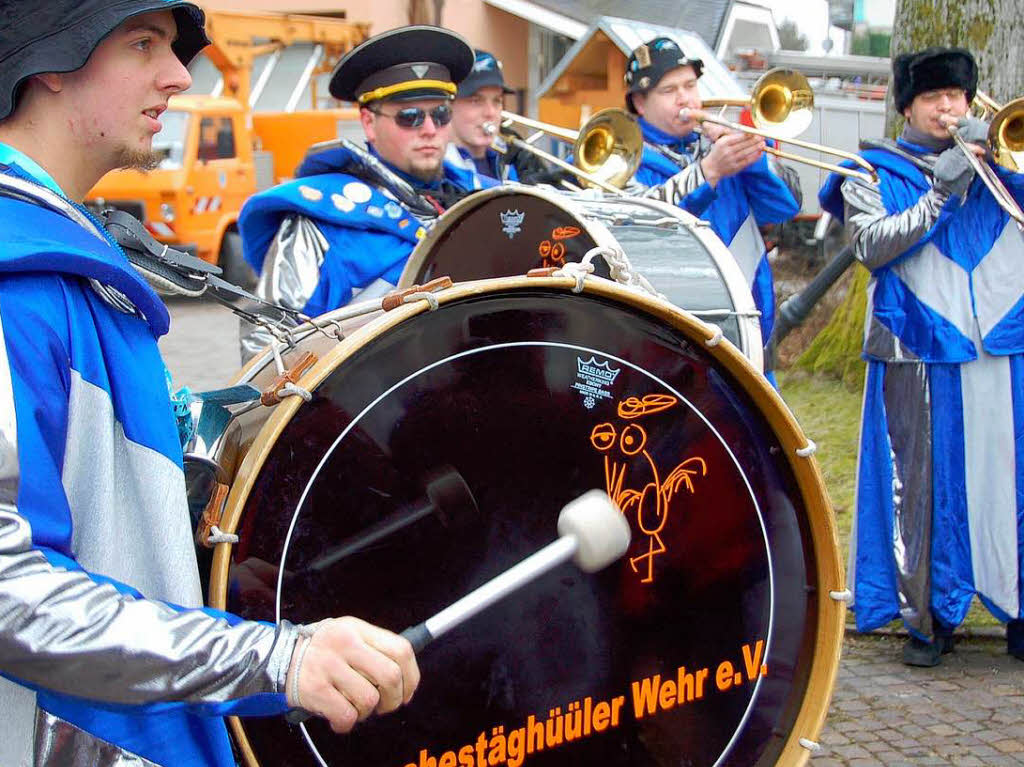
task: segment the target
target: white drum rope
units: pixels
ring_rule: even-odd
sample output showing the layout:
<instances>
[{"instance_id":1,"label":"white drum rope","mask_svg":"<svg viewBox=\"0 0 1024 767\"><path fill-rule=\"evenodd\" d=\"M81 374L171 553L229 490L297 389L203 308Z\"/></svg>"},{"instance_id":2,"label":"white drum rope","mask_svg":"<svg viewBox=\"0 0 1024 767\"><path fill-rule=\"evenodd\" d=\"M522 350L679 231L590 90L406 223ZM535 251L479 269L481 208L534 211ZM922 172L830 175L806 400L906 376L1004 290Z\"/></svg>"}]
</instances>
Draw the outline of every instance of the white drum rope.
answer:
<instances>
[{"instance_id":1,"label":"white drum rope","mask_svg":"<svg viewBox=\"0 0 1024 767\"><path fill-rule=\"evenodd\" d=\"M299 396L307 403L312 400L312 395L309 391L290 382L286 382L282 387L278 396L282 398L286 396Z\"/></svg>"},{"instance_id":2,"label":"white drum rope","mask_svg":"<svg viewBox=\"0 0 1024 767\"><path fill-rule=\"evenodd\" d=\"M711 330L713 334L711 338L705 341L705 345L709 347L715 347L720 344L724 337L724 333L718 324L706 323L706 327Z\"/></svg>"},{"instance_id":3,"label":"white drum rope","mask_svg":"<svg viewBox=\"0 0 1024 767\"><path fill-rule=\"evenodd\" d=\"M210 534L207 540L208 545L212 546L223 543L238 544L240 539L238 535L223 532L218 526L215 525L210 527Z\"/></svg>"},{"instance_id":4,"label":"white drum rope","mask_svg":"<svg viewBox=\"0 0 1024 767\"><path fill-rule=\"evenodd\" d=\"M848 603L852 601L852 592L848 589L838 591L829 591L829 595L833 600Z\"/></svg>"},{"instance_id":5,"label":"white drum rope","mask_svg":"<svg viewBox=\"0 0 1024 767\"><path fill-rule=\"evenodd\" d=\"M796 449L796 453L799 457L806 458L814 455L817 449L816 443L808 438L806 447Z\"/></svg>"},{"instance_id":6,"label":"white drum rope","mask_svg":"<svg viewBox=\"0 0 1024 767\"><path fill-rule=\"evenodd\" d=\"M822 751L822 746L818 742L805 738L800 738L798 742L804 748L813 753L818 753Z\"/></svg>"},{"instance_id":7,"label":"white drum rope","mask_svg":"<svg viewBox=\"0 0 1024 767\"><path fill-rule=\"evenodd\" d=\"M434 311L438 309L439 303L435 294L427 291L421 291L406 295L402 299L403 304L408 304L413 302L422 300L427 302L429 306L429 311Z\"/></svg>"}]
</instances>

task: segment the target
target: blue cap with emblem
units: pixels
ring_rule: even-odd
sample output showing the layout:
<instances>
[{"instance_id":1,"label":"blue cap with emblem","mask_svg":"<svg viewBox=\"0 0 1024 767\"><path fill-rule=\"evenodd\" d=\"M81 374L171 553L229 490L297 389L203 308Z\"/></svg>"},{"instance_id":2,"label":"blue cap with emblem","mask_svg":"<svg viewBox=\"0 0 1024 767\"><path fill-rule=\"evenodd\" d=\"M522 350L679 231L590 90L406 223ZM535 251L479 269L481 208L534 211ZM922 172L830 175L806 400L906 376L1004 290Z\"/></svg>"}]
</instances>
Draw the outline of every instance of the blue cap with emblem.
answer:
<instances>
[{"instance_id":1,"label":"blue cap with emblem","mask_svg":"<svg viewBox=\"0 0 1024 767\"><path fill-rule=\"evenodd\" d=\"M505 93L512 94L514 90L506 86L504 81L501 61L489 52L477 49L475 53L475 58L472 70L468 76L459 85L457 94L460 98L472 96L481 88L491 86L497 86Z\"/></svg>"},{"instance_id":2,"label":"blue cap with emblem","mask_svg":"<svg viewBox=\"0 0 1024 767\"><path fill-rule=\"evenodd\" d=\"M701 59L688 57L673 39L666 37L658 37L634 49L627 62L624 79L627 90L625 99L627 110L636 115L636 110L633 104L632 94L646 91L656 86L667 73L679 67L690 66L698 78L703 74L703 63Z\"/></svg>"}]
</instances>

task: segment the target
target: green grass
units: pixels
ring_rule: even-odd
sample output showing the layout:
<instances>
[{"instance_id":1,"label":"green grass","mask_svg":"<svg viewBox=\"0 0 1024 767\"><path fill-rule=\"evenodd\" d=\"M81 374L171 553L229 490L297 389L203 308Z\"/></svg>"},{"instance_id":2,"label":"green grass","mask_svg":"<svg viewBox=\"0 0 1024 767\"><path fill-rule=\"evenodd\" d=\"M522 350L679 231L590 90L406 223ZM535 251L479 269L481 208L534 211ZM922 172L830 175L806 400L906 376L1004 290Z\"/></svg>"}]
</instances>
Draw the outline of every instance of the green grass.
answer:
<instances>
[{"instance_id":1,"label":"green grass","mask_svg":"<svg viewBox=\"0 0 1024 767\"><path fill-rule=\"evenodd\" d=\"M845 567L848 560L849 542L854 510L854 496L857 460L857 444L862 396L860 389L852 390L845 384L833 378L791 370L779 374L780 391L807 436L818 445L816 455L835 514L839 535L842 561ZM995 618L976 599L963 625L969 628L999 625Z\"/></svg>"}]
</instances>

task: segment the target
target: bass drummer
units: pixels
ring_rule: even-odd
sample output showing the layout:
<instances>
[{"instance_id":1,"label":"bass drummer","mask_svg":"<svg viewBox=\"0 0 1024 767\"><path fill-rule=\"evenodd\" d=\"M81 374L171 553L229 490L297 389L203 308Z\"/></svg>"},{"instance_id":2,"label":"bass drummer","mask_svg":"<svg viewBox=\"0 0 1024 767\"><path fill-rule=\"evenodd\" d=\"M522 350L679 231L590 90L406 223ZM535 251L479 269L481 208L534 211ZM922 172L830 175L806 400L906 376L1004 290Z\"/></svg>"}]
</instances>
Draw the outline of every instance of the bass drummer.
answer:
<instances>
[{"instance_id":1,"label":"bass drummer","mask_svg":"<svg viewBox=\"0 0 1024 767\"><path fill-rule=\"evenodd\" d=\"M696 119L688 112L702 108L697 82L703 73L703 61L687 56L674 40L660 36L634 49L628 61L625 77L627 110L638 116L645 143L641 165L633 180L647 190L645 195L669 202L708 222L715 233L726 243L743 271L761 315L762 338L767 342L773 325L775 301L772 276L759 226L787 221L798 213L803 202L796 173L765 154L765 139L707 124L698 134Z\"/></svg>"},{"instance_id":2,"label":"bass drummer","mask_svg":"<svg viewBox=\"0 0 1024 767\"><path fill-rule=\"evenodd\" d=\"M443 160L451 133L452 103L459 84L473 68L474 51L460 35L437 27L411 26L385 32L366 41L341 59L328 85L334 98L357 103L367 143L365 148L343 140L314 146L296 172L295 180L256 194L245 203L238 219L244 257L260 276L257 291L260 297L314 317L345 305L356 295L369 299L392 290L411 252L437 216L468 193L497 183L480 177L473 168L457 167ZM243 322L241 343L243 363L272 340L266 330Z\"/></svg>"},{"instance_id":3,"label":"bass drummer","mask_svg":"<svg viewBox=\"0 0 1024 767\"><path fill-rule=\"evenodd\" d=\"M410 700L420 678L412 648L403 638L355 619L328 620L309 627L254 622L203 608L182 470L182 454L157 340L168 328L168 310L110 237L85 211L80 201L104 173L122 167L153 168L160 159L151 146L170 96L190 87L188 63L207 43L203 12L194 3L173 0L5 0L0 21L0 271L0 765L162 765L207 767L235 765L223 715L277 715L299 706L325 717L339 733L374 712L390 711Z\"/></svg>"}]
</instances>

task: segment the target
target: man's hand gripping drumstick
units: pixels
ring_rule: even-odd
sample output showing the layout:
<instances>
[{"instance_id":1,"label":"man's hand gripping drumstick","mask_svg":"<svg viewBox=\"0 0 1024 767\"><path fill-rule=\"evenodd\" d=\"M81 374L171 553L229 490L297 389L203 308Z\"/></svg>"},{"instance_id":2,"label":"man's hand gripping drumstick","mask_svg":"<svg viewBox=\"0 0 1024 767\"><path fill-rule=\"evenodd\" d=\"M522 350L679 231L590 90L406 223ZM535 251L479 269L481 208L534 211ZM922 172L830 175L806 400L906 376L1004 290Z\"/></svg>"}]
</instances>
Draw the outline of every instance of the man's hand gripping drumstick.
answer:
<instances>
[{"instance_id":1,"label":"man's hand gripping drumstick","mask_svg":"<svg viewBox=\"0 0 1024 767\"><path fill-rule=\"evenodd\" d=\"M336 733L348 732L355 724L373 713L388 713L409 702L421 677L414 655L439 636L499 600L571 558L584 572L596 572L622 556L630 544L630 525L604 492L593 490L566 505L558 516L558 539L424 622L406 630L399 636L354 618L333 619L316 624L308 641L296 647L288 677L289 704L327 719Z\"/></svg>"}]
</instances>

